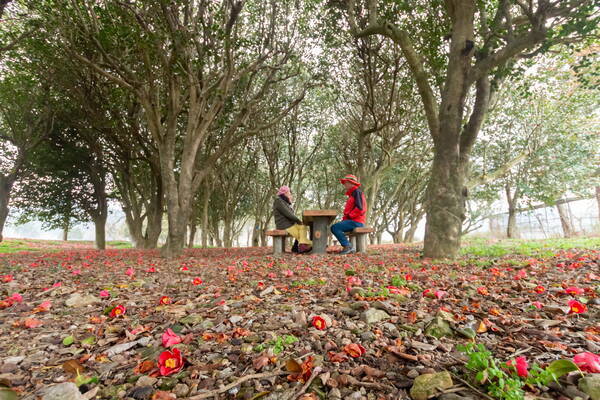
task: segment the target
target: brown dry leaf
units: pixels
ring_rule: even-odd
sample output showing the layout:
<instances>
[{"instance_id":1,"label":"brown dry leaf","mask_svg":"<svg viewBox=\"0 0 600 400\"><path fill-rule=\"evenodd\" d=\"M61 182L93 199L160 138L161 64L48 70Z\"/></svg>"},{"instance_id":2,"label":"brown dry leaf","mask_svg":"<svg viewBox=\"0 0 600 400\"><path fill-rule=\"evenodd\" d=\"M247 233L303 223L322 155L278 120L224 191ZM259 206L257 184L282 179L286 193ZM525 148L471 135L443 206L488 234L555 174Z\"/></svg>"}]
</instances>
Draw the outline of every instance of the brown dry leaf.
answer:
<instances>
[{"instance_id":1,"label":"brown dry leaf","mask_svg":"<svg viewBox=\"0 0 600 400\"><path fill-rule=\"evenodd\" d=\"M302 368L300 364L296 361L293 359L288 359L286 362L286 370L290 372L299 373L297 372L302 372Z\"/></svg>"},{"instance_id":2,"label":"brown dry leaf","mask_svg":"<svg viewBox=\"0 0 600 400\"><path fill-rule=\"evenodd\" d=\"M83 374L84 368L79 362L77 359L66 360L62 365L62 367L64 371L75 375L79 374Z\"/></svg>"},{"instance_id":3,"label":"brown dry leaf","mask_svg":"<svg viewBox=\"0 0 600 400\"><path fill-rule=\"evenodd\" d=\"M407 317L407 321L412 324L416 322L417 318L417 316L416 312L412 311L414 312L409 312Z\"/></svg>"},{"instance_id":4,"label":"brown dry leaf","mask_svg":"<svg viewBox=\"0 0 600 400\"><path fill-rule=\"evenodd\" d=\"M156 363L150 360L146 360L137 365L134 371L137 374L144 374L150 371L156 367Z\"/></svg>"},{"instance_id":5,"label":"brown dry leaf","mask_svg":"<svg viewBox=\"0 0 600 400\"><path fill-rule=\"evenodd\" d=\"M175 394L168 392L162 391L158 391L154 393L151 399L154 400L173 400L177 398Z\"/></svg>"},{"instance_id":6,"label":"brown dry leaf","mask_svg":"<svg viewBox=\"0 0 600 400\"><path fill-rule=\"evenodd\" d=\"M487 332L487 326L482 322L481 321L477 329L477 333L482 333Z\"/></svg>"},{"instance_id":7,"label":"brown dry leaf","mask_svg":"<svg viewBox=\"0 0 600 400\"><path fill-rule=\"evenodd\" d=\"M318 397L313 393L305 393L298 399L305 400L318 400Z\"/></svg>"},{"instance_id":8,"label":"brown dry leaf","mask_svg":"<svg viewBox=\"0 0 600 400\"><path fill-rule=\"evenodd\" d=\"M269 357L263 354L259 356L253 360L253 365L254 369L258 371L264 367L265 366L269 364Z\"/></svg>"}]
</instances>

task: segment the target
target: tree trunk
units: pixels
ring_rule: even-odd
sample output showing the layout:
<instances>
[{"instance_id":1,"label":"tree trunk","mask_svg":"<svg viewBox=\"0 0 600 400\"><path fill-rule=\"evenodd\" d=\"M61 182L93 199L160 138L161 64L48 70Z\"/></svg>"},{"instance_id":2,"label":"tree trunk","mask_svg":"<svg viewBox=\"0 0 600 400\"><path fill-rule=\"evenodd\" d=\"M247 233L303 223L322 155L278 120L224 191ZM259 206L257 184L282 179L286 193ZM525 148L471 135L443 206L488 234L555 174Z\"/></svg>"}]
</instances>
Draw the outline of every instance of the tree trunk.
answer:
<instances>
[{"instance_id":1,"label":"tree trunk","mask_svg":"<svg viewBox=\"0 0 600 400\"><path fill-rule=\"evenodd\" d=\"M402 230L400 230L395 232L394 232L392 236L394 245L395 244L398 244L402 242Z\"/></svg>"},{"instance_id":2,"label":"tree trunk","mask_svg":"<svg viewBox=\"0 0 600 400\"><path fill-rule=\"evenodd\" d=\"M465 218L465 203L466 199L465 178L465 168L461 167L459 159L458 143L445 145L441 144L436 147L431 176L427 189L427 199L426 203L427 211L424 242L424 257L435 258L456 257L460 248L463 222Z\"/></svg>"},{"instance_id":3,"label":"tree trunk","mask_svg":"<svg viewBox=\"0 0 600 400\"><path fill-rule=\"evenodd\" d=\"M227 248L231 248L233 244L232 229L232 224L233 222L231 218L225 218L224 223L223 238L224 242L224 246Z\"/></svg>"},{"instance_id":4,"label":"tree trunk","mask_svg":"<svg viewBox=\"0 0 600 400\"><path fill-rule=\"evenodd\" d=\"M96 249L103 250L106 248L106 234L105 230L107 217L107 213L102 213L101 215L94 219L95 231L95 243Z\"/></svg>"},{"instance_id":5,"label":"tree trunk","mask_svg":"<svg viewBox=\"0 0 600 400\"><path fill-rule=\"evenodd\" d=\"M261 228L261 224L258 218L257 218L254 224L254 227L252 233L252 244L251 242L252 247L258 247L259 245L259 239Z\"/></svg>"},{"instance_id":6,"label":"tree trunk","mask_svg":"<svg viewBox=\"0 0 600 400\"><path fill-rule=\"evenodd\" d=\"M567 205L563 203L556 204L556 207L559 215L564 236L566 238L572 237L574 234L574 230L571 222L570 213Z\"/></svg>"},{"instance_id":7,"label":"tree trunk","mask_svg":"<svg viewBox=\"0 0 600 400\"><path fill-rule=\"evenodd\" d=\"M516 222L516 218L517 214L516 209L514 206L510 206L508 212L507 234L507 237L512 239L514 238L518 238L519 236L517 229Z\"/></svg>"},{"instance_id":8,"label":"tree trunk","mask_svg":"<svg viewBox=\"0 0 600 400\"><path fill-rule=\"evenodd\" d=\"M189 235L187 248L193 248L194 246L195 237L197 228L196 224L193 222L191 222L189 226Z\"/></svg>"},{"instance_id":9,"label":"tree trunk","mask_svg":"<svg viewBox=\"0 0 600 400\"><path fill-rule=\"evenodd\" d=\"M8 214L9 208L8 208L10 197L10 192L12 188L12 181L4 177L0 177L0 243L3 239L3 230Z\"/></svg>"},{"instance_id":10,"label":"tree trunk","mask_svg":"<svg viewBox=\"0 0 600 400\"><path fill-rule=\"evenodd\" d=\"M414 238L416 231L417 230L419 221L414 221L416 222L412 222L409 228L405 233L403 242L404 241L406 243L410 243L414 242Z\"/></svg>"},{"instance_id":11,"label":"tree trunk","mask_svg":"<svg viewBox=\"0 0 600 400\"><path fill-rule=\"evenodd\" d=\"M63 231L62 240L64 241L68 241L69 226L69 222L67 220L63 226Z\"/></svg>"}]
</instances>

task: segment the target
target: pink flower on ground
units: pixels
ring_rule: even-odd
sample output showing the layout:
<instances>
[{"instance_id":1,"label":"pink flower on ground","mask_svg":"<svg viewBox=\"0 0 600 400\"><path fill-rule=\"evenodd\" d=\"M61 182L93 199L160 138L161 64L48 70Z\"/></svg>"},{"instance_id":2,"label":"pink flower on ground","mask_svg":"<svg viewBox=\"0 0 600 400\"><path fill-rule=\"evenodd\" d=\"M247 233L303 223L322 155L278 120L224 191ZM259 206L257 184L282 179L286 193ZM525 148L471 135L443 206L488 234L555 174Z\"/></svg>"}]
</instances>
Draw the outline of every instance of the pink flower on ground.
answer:
<instances>
[{"instance_id":1,"label":"pink flower on ground","mask_svg":"<svg viewBox=\"0 0 600 400\"><path fill-rule=\"evenodd\" d=\"M292 277L294 274L295 273L291 270L289 269L285 271L284 274L287 277Z\"/></svg>"},{"instance_id":2,"label":"pink flower on ground","mask_svg":"<svg viewBox=\"0 0 600 400\"><path fill-rule=\"evenodd\" d=\"M538 301L534 301L533 303L532 301L532 305L538 309L539 309L543 308L543 304L542 303Z\"/></svg>"},{"instance_id":3,"label":"pink flower on ground","mask_svg":"<svg viewBox=\"0 0 600 400\"><path fill-rule=\"evenodd\" d=\"M527 277L527 272L523 269L521 269L515 276L515 278L516 280L523 279Z\"/></svg>"},{"instance_id":4,"label":"pink flower on ground","mask_svg":"<svg viewBox=\"0 0 600 400\"><path fill-rule=\"evenodd\" d=\"M81 274L81 270L79 269L75 269L77 270L73 270L71 273L74 275L79 275Z\"/></svg>"},{"instance_id":5,"label":"pink flower on ground","mask_svg":"<svg viewBox=\"0 0 600 400\"><path fill-rule=\"evenodd\" d=\"M575 295L579 295L584 294L585 290L581 288L575 287L569 287L565 288L565 294Z\"/></svg>"},{"instance_id":6,"label":"pink flower on ground","mask_svg":"<svg viewBox=\"0 0 600 400\"><path fill-rule=\"evenodd\" d=\"M62 282L55 282L57 283L53 284L54 289L55 288L60 287L62 286Z\"/></svg>"},{"instance_id":7,"label":"pink flower on ground","mask_svg":"<svg viewBox=\"0 0 600 400\"><path fill-rule=\"evenodd\" d=\"M100 291L99 295L101 296L99 297L106 298L110 297L110 293L106 290L101 290L103 291Z\"/></svg>"},{"instance_id":8,"label":"pink flower on ground","mask_svg":"<svg viewBox=\"0 0 600 400\"><path fill-rule=\"evenodd\" d=\"M448 295L448 292L440 290L436 290L434 293L435 297L438 299L440 299Z\"/></svg>"},{"instance_id":9,"label":"pink flower on ground","mask_svg":"<svg viewBox=\"0 0 600 400\"><path fill-rule=\"evenodd\" d=\"M51 307L51 302L49 301L43 301L37 308L42 312L49 311Z\"/></svg>"},{"instance_id":10,"label":"pink flower on ground","mask_svg":"<svg viewBox=\"0 0 600 400\"><path fill-rule=\"evenodd\" d=\"M11 300L15 302L20 303L24 300L23 299L21 295L17 293L15 293L10 297L8 297L8 300Z\"/></svg>"},{"instance_id":11,"label":"pink flower on ground","mask_svg":"<svg viewBox=\"0 0 600 400\"><path fill-rule=\"evenodd\" d=\"M181 343L182 341L181 337L174 333L172 329L170 328L163 333L162 338L162 345L166 348L170 347L177 344Z\"/></svg>"},{"instance_id":12,"label":"pink flower on ground","mask_svg":"<svg viewBox=\"0 0 600 400\"><path fill-rule=\"evenodd\" d=\"M589 352L584 352L574 356L573 359L574 363L583 371L593 373L600 373L600 356Z\"/></svg>"},{"instance_id":13,"label":"pink flower on ground","mask_svg":"<svg viewBox=\"0 0 600 400\"><path fill-rule=\"evenodd\" d=\"M518 375L520 377L527 377L528 375L528 364L526 358L522 356L518 357L513 361L512 359L505 364L510 367L515 367Z\"/></svg>"},{"instance_id":14,"label":"pink flower on ground","mask_svg":"<svg viewBox=\"0 0 600 400\"><path fill-rule=\"evenodd\" d=\"M127 273L125 274L131 277L133 276L135 272L133 268L128 268L125 273Z\"/></svg>"},{"instance_id":15,"label":"pink flower on ground","mask_svg":"<svg viewBox=\"0 0 600 400\"><path fill-rule=\"evenodd\" d=\"M146 272L151 273L155 273L156 271L155 267L151 267L147 269Z\"/></svg>"},{"instance_id":16,"label":"pink flower on ground","mask_svg":"<svg viewBox=\"0 0 600 400\"><path fill-rule=\"evenodd\" d=\"M355 276L350 276L347 278L347 282L349 286L360 286L362 283L361 279Z\"/></svg>"}]
</instances>

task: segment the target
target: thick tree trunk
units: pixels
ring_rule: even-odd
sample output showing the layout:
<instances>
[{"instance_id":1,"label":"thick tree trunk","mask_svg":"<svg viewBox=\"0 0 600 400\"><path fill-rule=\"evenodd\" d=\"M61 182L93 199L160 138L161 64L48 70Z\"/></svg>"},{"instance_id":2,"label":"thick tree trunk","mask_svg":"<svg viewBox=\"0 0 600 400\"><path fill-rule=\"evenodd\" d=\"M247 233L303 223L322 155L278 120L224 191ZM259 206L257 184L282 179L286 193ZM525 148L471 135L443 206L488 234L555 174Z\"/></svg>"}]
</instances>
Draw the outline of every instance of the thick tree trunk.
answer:
<instances>
[{"instance_id":1,"label":"thick tree trunk","mask_svg":"<svg viewBox=\"0 0 600 400\"><path fill-rule=\"evenodd\" d=\"M435 258L456 257L460 248L463 222L465 218L465 203L466 199L465 178L465 169L460 164L457 143L453 144L436 146L431 176L427 190L427 213L424 242L424 257Z\"/></svg>"},{"instance_id":2,"label":"thick tree trunk","mask_svg":"<svg viewBox=\"0 0 600 400\"><path fill-rule=\"evenodd\" d=\"M189 234L187 247L189 248L193 248L196 234L197 228L196 224L193 222L189 224Z\"/></svg>"},{"instance_id":3,"label":"thick tree trunk","mask_svg":"<svg viewBox=\"0 0 600 400\"><path fill-rule=\"evenodd\" d=\"M3 230L6 220L8 216L9 206L8 208L10 197L10 192L12 188L12 181L10 181L4 177L0 177L0 243L3 239Z\"/></svg>"},{"instance_id":4,"label":"thick tree trunk","mask_svg":"<svg viewBox=\"0 0 600 400\"><path fill-rule=\"evenodd\" d=\"M106 234L105 230L107 217L107 213L104 213L94 219L95 231L95 247L100 250L104 250L106 247Z\"/></svg>"},{"instance_id":5,"label":"thick tree trunk","mask_svg":"<svg viewBox=\"0 0 600 400\"><path fill-rule=\"evenodd\" d=\"M560 219L564 237L567 238L574 236L574 230L571 222L570 213L567 205L563 203L556 204L556 206Z\"/></svg>"},{"instance_id":6,"label":"thick tree trunk","mask_svg":"<svg viewBox=\"0 0 600 400\"><path fill-rule=\"evenodd\" d=\"M507 237L512 239L514 238L518 238L519 236L517 229L516 218L517 214L516 209L514 206L510 206L508 212L507 235Z\"/></svg>"},{"instance_id":7,"label":"thick tree trunk","mask_svg":"<svg viewBox=\"0 0 600 400\"><path fill-rule=\"evenodd\" d=\"M392 236L394 245L395 244L398 244L402 242L402 238L403 238L402 234L402 230L400 230L395 232L394 232Z\"/></svg>"},{"instance_id":8,"label":"thick tree trunk","mask_svg":"<svg viewBox=\"0 0 600 400\"><path fill-rule=\"evenodd\" d=\"M252 239L251 246L253 247L257 247L259 246L259 242L261 229L261 224L258 218L257 219L254 224L254 226L252 232Z\"/></svg>"},{"instance_id":9,"label":"thick tree trunk","mask_svg":"<svg viewBox=\"0 0 600 400\"><path fill-rule=\"evenodd\" d=\"M63 229L62 240L64 241L68 241L68 235L70 226L68 221L63 225Z\"/></svg>"},{"instance_id":10,"label":"thick tree trunk","mask_svg":"<svg viewBox=\"0 0 600 400\"><path fill-rule=\"evenodd\" d=\"M418 222L420 221L412 222L409 228L405 233L404 238L404 242L406 243L410 243L414 242L414 238L416 231L418 227Z\"/></svg>"},{"instance_id":11,"label":"thick tree trunk","mask_svg":"<svg viewBox=\"0 0 600 400\"><path fill-rule=\"evenodd\" d=\"M227 248L231 248L233 244L233 238L232 236L233 232L232 228L233 220L229 218L225 218L224 223L223 238L224 242L224 246Z\"/></svg>"}]
</instances>

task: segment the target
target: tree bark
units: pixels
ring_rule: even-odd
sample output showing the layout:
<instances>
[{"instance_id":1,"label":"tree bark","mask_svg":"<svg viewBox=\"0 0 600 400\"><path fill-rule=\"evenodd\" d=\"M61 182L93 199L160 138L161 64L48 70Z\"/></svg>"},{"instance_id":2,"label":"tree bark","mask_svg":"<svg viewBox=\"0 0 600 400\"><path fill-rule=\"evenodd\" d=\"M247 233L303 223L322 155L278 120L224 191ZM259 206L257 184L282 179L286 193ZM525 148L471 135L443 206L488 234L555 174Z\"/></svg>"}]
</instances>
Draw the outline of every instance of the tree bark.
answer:
<instances>
[{"instance_id":1,"label":"tree bark","mask_svg":"<svg viewBox=\"0 0 600 400\"><path fill-rule=\"evenodd\" d=\"M562 203L558 203L556 206L560 219L564 237L567 238L574 236L574 230L571 222L570 213L568 208L569 207Z\"/></svg>"},{"instance_id":2,"label":"tree bark","mask_svg":"<svg viewBox=\"0 0 600 400\"><path fill-rule=\"evenodd\" d=\"M414 238L416 231L418 227L418 222L420 221L417 221L413 223L412 222L409 228L405 233L404 238L404 242L406 243L410 243L414 242Z\"/></svg>"},{"instance_id":3,"label":"tree bark","mask_svg":"<svg viewBox=\"0 0 600 400\"><path fill-rule=\"evenodd\" d=\"M518 213L517 208L518 201L520 196L519 188L515 188L514 194L511 194L511 190L509 185L506 185L505 188L507 198L508 206L508 212L507 235L508 238L518 238L519 236L517 229L516 218Z\"/></svg>"},{"instance_id":4,"label":"tree bark","mask_svg":"<svg viewBox=\"0 0 600 400\"><path fill-rule=\"evenodd\" d=\"M224 227L223 234L224 246L227 248L231 248L233 244L233 239L232 235L233 233L232 226L233 222L231 218L225 218L224 221Z\"/></svg>"},{"instance_id":5,"label":"tree bark","mask_svg":"<svg viewBox=\"0 0 600 400\"><path fill-rule=\"evenodd\" d=\"M94 219L95 231L95 245L96 249L102 250L106 249L106 234L105 230L107 217L107 213L103 213Z\"/></svg>"},{"instance_id":6,"label":"tree bark","mask_svg":"<svg viewBox=\"0 0 600 400\"><path fill-rule=\"evenodd\" d=\"M0 243L3 239L3 230L6 220L8 216L9 206L8 208L10 197L10 192L12 188L12 183L3 177L0 177Z\"/></svg>"},{"instance_id":7,"label":"tree bark","mask_svg":"<svg viewBox=\"0 0 600 400\"><path fill-rule=\"evenodd\" d=\"M63 231L62 240L64 241L68 241L68 235L70 226L68 221L66 221L63 227Z\"/></svg>"},{"instance_id":8,"label":"tree bark","mask_svg":"<svg viewBox=\"0 0 600 400\"><path fill-rule=\"evenodd\" d=\"M187 247L189 248L193 248L197 229L197 226L194 221L189 224L189 235Z\"/></svg>"}]
</instances>

